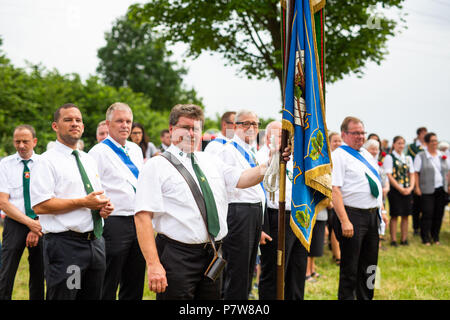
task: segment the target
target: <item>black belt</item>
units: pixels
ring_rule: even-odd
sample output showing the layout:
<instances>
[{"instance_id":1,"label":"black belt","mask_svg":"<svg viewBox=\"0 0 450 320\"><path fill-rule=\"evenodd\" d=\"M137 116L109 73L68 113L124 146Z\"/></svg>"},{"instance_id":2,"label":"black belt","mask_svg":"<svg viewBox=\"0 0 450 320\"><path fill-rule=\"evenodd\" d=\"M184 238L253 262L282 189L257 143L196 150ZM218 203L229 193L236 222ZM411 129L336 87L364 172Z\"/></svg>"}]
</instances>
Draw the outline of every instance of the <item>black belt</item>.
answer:
<instances>
[{"instance_id":1,"label":"black belt","mask_svg":"<svg viewBox=\"0 0 450 320\"><path fill-rule=\"evenodd\" d=\"M196 244L192 244L180 242L176 240L170 238L162 234L158 234L157 237L159 237L161 240L166 241L173 244L189 248L201 249L205 249L211 247L211 242L200 243ZM219 247L222 243L222 241L220 239L219 241L215 241L216 248L220 248Z\"/></svg>"},{"instance_id":2,"label":"black belt","mask_svg":"<svg viewBox=\"0 0 450 320\"><path fill-rule=\"evenodd\" d=\"M243 203L235 202L233 203L228 204L231 205L236 206L253 207L258 208L262 208L262 204L261 202L255 203Z\"/></svg>"},{"instance_id":3,"label":"black belt","mask_svg":"<svg viewBox=\"0 0 450 320\"><path fill-rule=\"evenodd\" d=\"M357 208L349 206L345 206L346 209L350 209L350 210L363 212L372 213L378 213L379 209L378 207L371 208L367 209Z\"/></svg>"},{"instance_id":4,"label":"black belt","mask_svg":"<svg viewBox=\"0 0 450 320\"><path fill-rule=\"evenodd\" d=\"M65 236L75 238L86 240L90 240L89 241L97 239L93 231L82 233L77 232L71 230L67 231L58 233L50 233L54 235L58 235Z\"/></svg>"}]
</instances>

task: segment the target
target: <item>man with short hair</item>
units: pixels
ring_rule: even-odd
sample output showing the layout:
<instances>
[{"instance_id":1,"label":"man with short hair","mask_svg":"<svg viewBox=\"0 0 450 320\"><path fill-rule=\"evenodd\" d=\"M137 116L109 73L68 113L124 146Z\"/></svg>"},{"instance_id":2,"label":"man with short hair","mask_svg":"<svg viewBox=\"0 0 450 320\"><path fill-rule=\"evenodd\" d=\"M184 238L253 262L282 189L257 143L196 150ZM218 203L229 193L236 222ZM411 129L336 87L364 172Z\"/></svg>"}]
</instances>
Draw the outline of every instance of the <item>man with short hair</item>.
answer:
<instances>
[{"instance_id":1,"label":"man with short hair","mask_svg":"<svg viewBox=\"0 0 450 320\"><path fill-rule=\"evenodd\" d=\"M161 144L159 147L160 151L163 152L167 150L170 146L171 143L170 138L170 133L168 129L163 129L160 133L160 138Z\"/></svg>"},{"instance_id":2,"label":"man with short hair","mask_svg":"<svg viewBox=\"0 0 450 320\"><path fill-rule=\"evenodd\" d=\"M6 213L3 232L3 248L0 272L0 300L11 300L16 272L25 247L28 247L29 275L29 300L44 300L44 269L42 252L41 227L38 218L31 208L30 201L30 176L34 173L35 165L39 160L39 155L34 153L34 148L37 143L36 133L33 127L29 125L20 125L14 129L13 140L14 146L17 151L14 155L8 156L0 162L0 210Z\"/></svg>"},{"instance_id":3,"label":"man with short hair","mask_svg":"<svg viewBox=\"0 0 450 320\"><path fill-rule=\"evenodd\" d=\"M236 112L234 111L227 111L222 115L221 120L221 131L216 138L208 143L204 151L209 152L213 154L218 154L226 143L234 136L235 122L234 123Z\"/></svg>"},{"instance_id":4,"label":"man with short hair","mask_svg":"<svg viewBox=\"0 0 450 320\"><path fill-rule=\"evenodd\" d=\"M249 188L243 189L235 188L228 192L228 199L229 203L227 221L229 231L223 245L224 258L228 261L224 276L224 300L232 299L247 300L250 292L260 238L262 229L263 213L265 202L265 191L261 184L257 184ZM234 137L222 149L218 154L225 164L244 170L257 166L256 153L256 139L260 125L258 117L254 112L244 110L237 113L234 129Z\"/></svg>"},{"instance_id":5,"label":"man with short hair","mask_svg":"<svg viewBox=\"0 0 450 320\"><path fill-rule=\"evenodd\" d=\"M205 152L196 151L201 141L202 125L204 118L202 109L195 105L176 105L171 111L169 123L172 144L164 155L148 159L139 177L136 198L136 226L139 243L147 263L148 271L149 289L157 293L156 299L220 299L220 279L214 281L203 275L214 257L214 250L209 240L211 236L219 253L222 239L227 233L227 189L246 188L259 183L262 179L266 168L266 164L243 171L238 168L227 165L218 157ZM175 167L165 156L178 162L187 171L201 191L206 208L208 230L189 186L185 179ZM155 230L157 232L156 241L154 235ZM290 153L284 153L285 158Z\"/></svg>"},{"instance_id":6,"label":"man with short hair","mask_svg":"<svg viewBox=\"0 0 450 320\"><path fill-rule=\"evenodd\" d=\"M333 169L332 174L332 195L333 203L338 219L335 219L335 232L340 244L341 253L340 272L338 295L338 299L343 300L349 299L368 300L373 299L375 274L378 259L379 241L379 229L381 218L387 223L386 212L383 208L381 179L376 169L377 165L368 151L362 147L365 139L364 125L360 119L353 117L346 117L341 126L341 135L344 141L343 145L332 152Z\"/></svg>"},{"instance_id":7,"label":"man with short hair","mask_svg":"<svg viewBox=\"0 0 450 320\"><path fill-rule=\"evenodd\" d=\"M57 140L53 148L43 153L40 160L35 166L34 173L31 177L31 204L35 213L39 215L44 237L43 247L47 296L47 300L93 300L100 299L105 271L105 244L102 236L103 228L103 218L107 218L114 209L113 205L105 195L102 189L96 161L87 153L77 150L77 144L84 131L84 126L81 112L75 104L64 104L55 111L52 127L57 136Z\"/></svg>"},{"instance_id":8,"label":"man with short hair","mask_svg":"<svg viewBox=\"0 0 450 320\"><path fill-rule=\"evenodd\" d=\"M105 139L108 135L108 127L106 124L106 120L102 120L98 125L96 131L96 138L98 143L99 143Z\"/></svg>"},{"instance_id":9,"label":"man with short hair","mask_svg":"<svg viewBox=\"0 0 450 320\"><path fill-rule=\"evenodd\" d=\"M120 283L119 300L142 300L145 272L145 262L138 244L134 220L134 211L135 192L137 185L137 179L144 162L142 151L138 145L126 139L130 136L133 120L133 114L131 108L125 103L115 103L108 108L106 115L106 123L109 134L103 141L92 148L89 153L97 162L103 188L115 205L115 210L105 222L103 236L105 240L106 254L106 271L103 289L103 300L116 300L117 290Z\"/></svg>"}]
</instances>

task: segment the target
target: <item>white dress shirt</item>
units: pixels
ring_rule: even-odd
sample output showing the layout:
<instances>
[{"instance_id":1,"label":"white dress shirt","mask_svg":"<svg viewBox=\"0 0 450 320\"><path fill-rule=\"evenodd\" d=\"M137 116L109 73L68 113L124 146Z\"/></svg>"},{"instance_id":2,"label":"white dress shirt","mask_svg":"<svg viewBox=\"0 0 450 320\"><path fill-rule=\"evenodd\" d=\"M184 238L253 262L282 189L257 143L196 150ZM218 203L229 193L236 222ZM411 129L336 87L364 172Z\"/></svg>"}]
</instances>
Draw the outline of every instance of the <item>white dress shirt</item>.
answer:
<instances>
[{"instance_id":1,"label":"white dress shirt","mask_svg":"<svg viewBox=\"0 0 450 320\"><path fill-rule=\"evenodd\" d=\"M168 160L161 156L157 156L150 159L146 162L139 176L136 197L135 208L136 212L145 211L154 212L153 223L156 232L161 233L172 239L185 243L207 243L209 239L203 219L190 189L184 178L179 172ZM219 217L220 231L215 239L220 240L228 233L227 222L228 201L227 194L227 189L232 189L236 187L242 172L241 170L225 164L216 156L203 152L195 152L199 166L205 175L214 196ZM186 168L198 185L197 178L193 169L190 158L176 146L172 145L166 150L174 155Z\"/></svg>"},{"instance_id":2,"label":"white dress shirt","mask_svg":"<svg viewBox=\"0 0 450 320\"><path fill-rule=\"evenodd\" d=\"M224 147L224 143L223 145L222 142L211 140L207 145L204 150L206 152L208 152L214 155L218 155ZM223 139L227 142L229 141L229 139L221 134L220 132L216 138Z\"/></svg>"},{"instance_id":3,"label":"white dress shirt","mask_svg":"<svg viewBox=\"0 0 450 320\"><path fill-rule=\"evenodd\" d=\"M87 196L84 186L77 164L75 156L72 154L73 150L56 140L55 146L42 154L40 160L35 164L30 181L30 190L31 206L33 207L52 198L65 199L75 199ZM70 230L81 233L88 232L93 230L93 222L91 210L87 208L81 208L62 214L45 214L39 215L40 222L44 233L58 233ZM101 191L102 187L97 168L97 162L89 155L82 151L78 151L80 155L80 159L91 183L94 191Z\"/></svg>"},{"instance_id":4,"label":"white dress shirt","mask_svg":"<svg viewBox=\"0 0 450 320\"><path fill-rule=\"evenodd\" d=\"M127 216L134 215L135 192L134 188L137 188L137 179L131 171L122 160L109 146L104 143L98 143L88 152L97 162L98 169L103 189L107 194L114 206L114 210L110 216ZM129 155L131 160L140 172L144 163L144 161L141 148L136 144L130 141L126 141L124 148L117 142L113 138L108 135L107 139L114 143L118 148L123 149Z\"/></svg>"},{"instance_id":5,"label":"white dress shirt","mask_svg":"<svg viewBox=\"0 0 450 320\"><path fill-rule=\"evenodd\" d=\"M292 184L293 174L293 160L291 159L286 165L286 176L285 199L285 210L290 212L291 208ZM270 150L265 144L264 146L260 148L256 154L256 157L259 163L266 163L269 159L269 154ZM272 209L279 209L279 189L274 194L274 201L272 201L270 197L270 193L266 191L267 206Z\"/></svg>"},{"instance_id":6,"label":"white dress shirt","mask_svg":"<svg viewBox=\"0 0 450 320\"><path fill-rule=\"evenodd\" d=\"M426 156L431 162L434 168L434 180L435 188L443 187L444 184L441 172L441 163L440 159L443 155L442 151L437 150L437 155L433 156L425 149L424 151ZM421 168L422 164L422 160L420 156L416 156L414 160L414 168L416 172L420 173Z\"/></svg>"},{"instance_id":7,"label":"white dress shirt","mask_svg":"<svg viewBox=\"0 0 450 320\"><path fill-rule=\"evenodd\" d=\"M255 185L255 186L244 189L239 189L237 188L233 189L228 193L229 203L257 203L261 202L264 208L266 199L265 198L265 193L260 184ZM235 146L228 142L221 150L218 155L225 163L229 165L242 170L243 171L251 167L247 160L244 157L236 148ZM236 134L231 141L237 142L240 146L244 148L249 155L256 158L256 154L251 150L251 146L246 143L240 139Z\"/></svg>"},{"instance_id":8,"label":"white dress shirt","mask_svg":"<svg viewBox=\"0 0 450 320\"><path fill-rule=\"evenodd\" d=\"M13 205L23 213L25 214L25 210L23 188L23 178L24 164L22 163L22 159L18 153L14 154L4 158L0 163L0 192L4 193L9 194L9 202ZM35 164L39 161L41 155L35 154L34 151L27 165L30 170L30 177L32 171L34 175L34 168Z\"/></svg>"},{"instance_id":9,"label":"white dress shirt","mask_svg":"<svg viewBox=\"0 0 450 320\"><path fill-rule=\"evenodd\" d=\"M382 188L379 180L366 165L343 149L341 148L337 148L332 153L332 161L333 165L332 174L332 185L340 188L342 195L344 205L362 209L367 209L377 207L381 208L382 200ZM376 183L379 190L379 194L378 198L374 198L371 194L369 183L365 173L367 173ZM366 149L362 148L358 151L376 170L378 166L371 154Z\"/></svg>"}]
</instances>

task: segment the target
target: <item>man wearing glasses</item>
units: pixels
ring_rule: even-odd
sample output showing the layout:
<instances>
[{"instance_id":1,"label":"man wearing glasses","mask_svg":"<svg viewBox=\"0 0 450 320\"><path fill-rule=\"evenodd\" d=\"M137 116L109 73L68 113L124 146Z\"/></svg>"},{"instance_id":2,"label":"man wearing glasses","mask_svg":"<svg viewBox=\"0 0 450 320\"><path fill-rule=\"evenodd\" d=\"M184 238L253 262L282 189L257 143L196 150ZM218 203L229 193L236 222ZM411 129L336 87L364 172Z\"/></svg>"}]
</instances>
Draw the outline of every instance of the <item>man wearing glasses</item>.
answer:
<instances>
[{"instance_id":1,"label":"man wearing glasses","mask_svg":"<svg viewBox=\"0 0 450 320\"><path fill-rule=\"evenodd\" d=\"M349 299L368 300L373 298L379 246L379 227L382 219L387 224L386 210L385 212L382 201L382 188L379 176L376 172L377 165L368 151L363 148L366 133L362 121L354 117L346 117L341 126L341 133L344 143L332 153L333 170L332 175L332 195L334 208L338 217L335 221L334 229L340 244L341 253L340 274L338 294L338 300Z\"/></svg>"},{"instance_id":2,"label":"man wearing glasses","mask_svg":"<svg viewBox=\"0 0 450 320\"><path fill-rule=\"evenodd\" d=\"M204 151L214 154L218 154L226 143L234 136L235 118L236 112L232 111L227 111L222 115L221 120L221 131L218 136L207 145Z\"/></svg>"},{"instance_id":3,"label":"man wearing glasses","mask_svg":"<svg viewBox=\"0 0 450 320\"><path fill-rule=\"evenodd\" d=\"M224 299L233 299L246 300L250 291L259 242L261 236L263 215L263 207L265 203L265 193L261 183L246 189L239 189L235 188L228 192L228 199L229 203L227 221L229 232L223 243L224 258L228 261L224 276ZM244 170L258 165L256 158L256 139L260 125L257 115L250 111L240 111L236 116L234 136L225 146L218 155L228 165Z\"/></svg>"}]
</instances>

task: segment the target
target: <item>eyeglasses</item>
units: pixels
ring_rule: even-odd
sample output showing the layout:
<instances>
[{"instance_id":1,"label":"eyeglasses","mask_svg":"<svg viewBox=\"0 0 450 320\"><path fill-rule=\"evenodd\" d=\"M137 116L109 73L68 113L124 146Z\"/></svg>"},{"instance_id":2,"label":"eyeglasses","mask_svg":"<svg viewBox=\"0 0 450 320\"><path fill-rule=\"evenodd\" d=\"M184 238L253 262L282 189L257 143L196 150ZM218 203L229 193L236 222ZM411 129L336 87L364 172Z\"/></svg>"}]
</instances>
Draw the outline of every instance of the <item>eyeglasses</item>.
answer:
<instances>
[{"instance_id":1,"label":"eyeglasses","mask_svg":"<svg viewBox=\"0 0 450 320\"><path fill-rule=\"evenodd\" d=\"M360 132L356 131L354 132L345 132L348 134L355 136L361 135L365 135L368 133L366 132Z\"/></svg>"},{"instance_id":2,"label":"eyeglasses","mask_svg":"<svg viewBox=\"0 0 450 320\"><path fill-rule=\"evenodd\" d=\"M144 133L140 132L131 132L131 135L141 135Z\"/></svg>"},{"instance_id":3,"label":"eyeglasses","mask_svg":"<svg viewBox=\"0 0 450 320\"><path fill-rule=\"evenodd\" d=\"M262 125L261 124L260 122L253 122L247 121L245 122L236 122L237 125L242 125L245 129L249 129L252 126L256 128L258 128Z\"/></svg>"},{"instance_id":4,"label":"eyeglasses","mask_svg":"<svg viewBox=\"0 0 450 320\"><path fill-rule=\"evenodd\" d=\"M235 123L231 121L225 121L225 123L230 125L234 125Z\"/></svg>"},{"instance_id":5,"label":"eyeglasses","mask_svg":"<svg viewBox=\"0 0 450 320\"><path fill-rule=\"evenodd\" d=\"M181 125L175 125L175 127L177 127L181 129L185 129L184 130L188 131L192 130L194 133L198 133L201 132L201 127L190 126L186 125L185 126Z\"/></svg>"}]
</instances>

